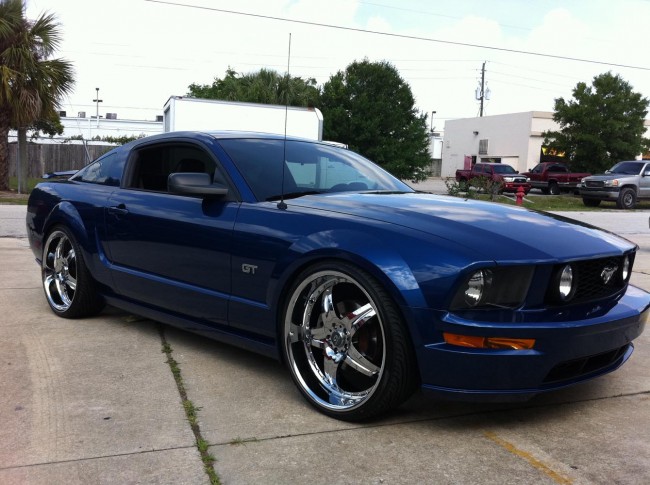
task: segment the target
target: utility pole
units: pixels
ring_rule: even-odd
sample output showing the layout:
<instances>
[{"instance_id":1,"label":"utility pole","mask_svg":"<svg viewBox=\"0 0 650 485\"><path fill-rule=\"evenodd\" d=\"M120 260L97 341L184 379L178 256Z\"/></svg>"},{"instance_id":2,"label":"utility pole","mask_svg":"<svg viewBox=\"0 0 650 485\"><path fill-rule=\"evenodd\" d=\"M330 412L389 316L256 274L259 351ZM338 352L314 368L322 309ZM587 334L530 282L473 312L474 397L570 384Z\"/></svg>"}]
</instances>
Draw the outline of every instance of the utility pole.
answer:
<instances>
[{"instance_id":1,"label":"utility pole","mask_svg":"<svg viewBox=\"0 0 650 485\"><path fill-rule=\"evenodd\" d=\"M92 101L96 103L96 125L98 129L99 127L99 103L104 101L101 99L99 99L99 89L101 89L97 87L96 90L96 97L97 98Z\"/></svg>"},{"instance_id":2,"label":"utility pole","mask_svg":"<svg viewBox=\"0 0 650 485\"><path fill-rule=\"evenodd\" d=\"M480 113L481 119L483 116L483 100L485 100L485 61L483 62L483 66L481 69L481 109Z\"/></svg>"}]
</instances>

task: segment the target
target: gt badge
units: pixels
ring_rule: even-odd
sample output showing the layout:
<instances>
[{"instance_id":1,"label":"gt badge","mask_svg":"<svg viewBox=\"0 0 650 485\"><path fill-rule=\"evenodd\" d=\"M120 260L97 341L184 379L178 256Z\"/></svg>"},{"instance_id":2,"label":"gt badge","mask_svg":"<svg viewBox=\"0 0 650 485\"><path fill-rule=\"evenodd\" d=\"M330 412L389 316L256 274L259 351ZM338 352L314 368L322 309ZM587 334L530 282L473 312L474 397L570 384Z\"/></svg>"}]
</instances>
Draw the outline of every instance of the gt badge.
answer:
<instances>
[{"instance_id":1,"label":"gt badge","mask_svg":"<svg viewBox=\"0 0 650 485\"><path fill-rule=\"evenodd\" d=\"M243 273L250 274L254 275L258 267L259 266L244 263L241 268Z\"/></svg>"}]
</instances>

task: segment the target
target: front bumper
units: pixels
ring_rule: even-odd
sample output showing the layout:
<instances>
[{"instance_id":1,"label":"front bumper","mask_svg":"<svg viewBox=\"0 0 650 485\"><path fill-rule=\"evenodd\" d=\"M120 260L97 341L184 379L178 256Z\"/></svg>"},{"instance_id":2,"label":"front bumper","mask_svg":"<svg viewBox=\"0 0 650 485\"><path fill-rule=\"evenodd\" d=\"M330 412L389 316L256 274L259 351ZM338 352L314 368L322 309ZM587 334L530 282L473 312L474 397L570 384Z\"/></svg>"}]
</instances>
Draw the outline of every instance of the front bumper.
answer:
<instances>
[{"instance_id":1,"label":"front bumper","mask_svg":"<svg viewBox=\"0 0 650 485\"><path fill-rule=\"evenodd\" d=\"M604 187L592 188L581 186L579 188L580 195L585 198L590 198L595 199L616 201L619 195L620 189L619 187Z\"/></svg>"},{"instance_id":2,"label":"front bumper","mask_svg":"<svg viewBox=\"0 0 650 485\"><path fill-rule=\"evenodd\" d=\"M530 191L532 187L530 183L510 182L504 182L503 185L503 191L506 192L517 192L519 189L521 186L526 193Z\"/></svg>"},{"instance_id":3,"label":"front bumper","mask_svg":"<svg viewBox=\"0 0 650 485\"><path fill-rule=\"evenodd\" d=\"M450 313L428 314L436 320L432 338L439 333L438 341L422 345L417 352L423 389L444 397L463 400L502 401L525 400L539 393L565 387L615 370L629 358L633 349L632 341L642 333L649 315L650 294L629 285L626 294L606 307L602 303L569 311L558 311L553 316L549 310L541 312L518 312L515 321L500 323L464 319ZM536 339L535 347L530 350L476 349L450 345L441 340L442 332L474 336Z\"/></svg>"}]
</instances>

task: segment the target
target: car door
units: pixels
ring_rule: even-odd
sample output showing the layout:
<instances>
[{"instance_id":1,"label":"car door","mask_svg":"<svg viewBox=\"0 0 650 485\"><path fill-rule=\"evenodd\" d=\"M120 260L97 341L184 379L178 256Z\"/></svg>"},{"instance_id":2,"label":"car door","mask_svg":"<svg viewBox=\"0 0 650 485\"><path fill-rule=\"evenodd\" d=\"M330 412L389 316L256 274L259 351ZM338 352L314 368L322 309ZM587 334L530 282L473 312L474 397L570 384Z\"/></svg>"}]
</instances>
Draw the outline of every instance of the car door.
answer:
<instances>
[{"instance_id":1,"label":"car door","mask_svg":"<svg viewBox=\"0 0 650 485\"><path fill-rule=\"evenodd\" d=\"M650 163L646 163L643 168L641 172L641 176L639 182L639 197L646 198L650 198Z\"/></svg>"},{"instance_id":2,"label":"car door","mask_svg":"<svg viewBox=\"0 0 650 485\"><path fill-rule=\"evenodd\" d=\"M227 324L228 300L231 291L231 256L232 232L239 205L232 191L224 198L212 199L168 193L166 179L172 172L206 172L225 182L225 175L215 155L200 145L182 140L175 140L134 149L129 157L126 183L111 196L106 211L108 242L108 254L113 268L114 282L118 292L123 296L166 311L186 315L209 324Z\"/></svg>"}]
</instances>

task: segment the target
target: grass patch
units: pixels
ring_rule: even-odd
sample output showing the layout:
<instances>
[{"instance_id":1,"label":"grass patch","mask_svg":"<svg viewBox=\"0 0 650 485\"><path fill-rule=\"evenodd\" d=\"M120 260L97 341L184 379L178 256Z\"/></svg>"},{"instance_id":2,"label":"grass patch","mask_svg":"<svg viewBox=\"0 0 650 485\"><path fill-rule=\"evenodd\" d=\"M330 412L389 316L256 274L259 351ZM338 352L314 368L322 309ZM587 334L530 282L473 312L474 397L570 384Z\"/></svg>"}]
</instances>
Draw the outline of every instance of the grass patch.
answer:
<instances>
[{"instance_id":1,"label":"grass patch","mask_svg":"<svg viewBox=\"0 0 650 485\"><path fill-rule=\"evenodd\" d=\"M233 439L228 443L232 446L244 445L247 443L256 442L259 440L255 437L251 438L243 438L237 437Z\"/></svg>"},{"instance_id":2,"label":"grass patch","mask_svg":"<svg viewBox=\"0 0 650 485\"><path fill-rule=\"evenodd\" d=\"M529 194L524 198L522 206L530 209L544 211L589 211L618 210L615 202L601 202L600 207L589 207L585 206L580 196L570 194L553 196L551 195L543 195ZM498 197L497 202L516 205L515 197L509 195ZM638 201L635 210L650 210L650 201ZM480 195L479 198L489 201L489 196Z\"/></svg>"},{"instance_id":3,"label":"grass patch","mask_svg":"<svg viewBox=\"0 0 650 485\"><path fill-rule=\"evenodd\" d=\"M198 421L198 412L200 408L196 407L192 401L188 398L182 377L180 367L173 357L172 353L172 349L164 334L164 328L161 324L159 331L162 343L162 352L167 356L167 363L170 367L180 395L185 413L195 438L196 445L201 457L204 466L204 470L207 475L212 485L220 485L220 480L214 468L214 464L216 460L209 452L209 443L202 437Z\"/></svg>"}]
</instances>

